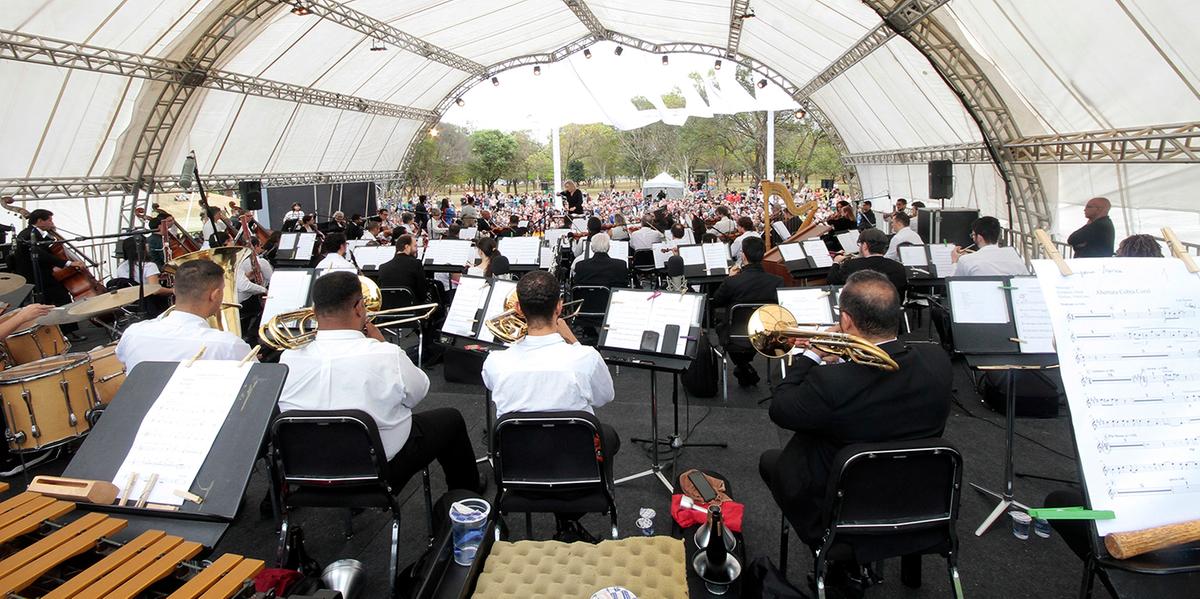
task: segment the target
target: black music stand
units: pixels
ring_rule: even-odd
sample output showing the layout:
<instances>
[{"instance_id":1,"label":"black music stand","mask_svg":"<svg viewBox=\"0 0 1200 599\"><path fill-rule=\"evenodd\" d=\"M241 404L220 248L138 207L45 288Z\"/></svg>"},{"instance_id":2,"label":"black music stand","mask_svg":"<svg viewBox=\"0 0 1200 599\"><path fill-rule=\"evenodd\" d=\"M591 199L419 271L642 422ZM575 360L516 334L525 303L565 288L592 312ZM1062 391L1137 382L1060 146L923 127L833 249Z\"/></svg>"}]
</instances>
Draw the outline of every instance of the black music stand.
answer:
<instances>
[{"instance_id":1,"label":"black music stand","mask_svg":"<svg viewBox=\"0 0 1200 599\"><path fill-rule=\"evenodd\" d=\"M128 521L128 526L114 536L114 540L126 541L147 530L158 529L198 542L209 548L215 546L235 519L287 374L286 365L256 363L252 367L226 420L189 491L205 498L201 505L186 501L175 511L125 506L79 503L80 510L112 513ZM63 473L63 477L107 481L113 480L132 446L143 419L180 363L174 362L145 362L136 366Z\"/></svg>"}]
</instances>

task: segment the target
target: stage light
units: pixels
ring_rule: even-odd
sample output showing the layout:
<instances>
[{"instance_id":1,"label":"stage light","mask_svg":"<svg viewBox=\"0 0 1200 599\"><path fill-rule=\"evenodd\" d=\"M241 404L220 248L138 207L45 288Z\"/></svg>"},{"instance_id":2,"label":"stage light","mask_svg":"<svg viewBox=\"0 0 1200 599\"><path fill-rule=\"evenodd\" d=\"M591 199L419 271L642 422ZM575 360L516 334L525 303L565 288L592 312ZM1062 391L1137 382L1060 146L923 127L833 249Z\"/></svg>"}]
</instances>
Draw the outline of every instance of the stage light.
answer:
<instances>
[{"instance_id":1,"label":"stage light","mask_svg":"<svg viewBox=\"0 0 1200 599\"><path fill-rule=\"evenodd\" d=\"M669 58L667 55L663 55L662 58L662 65L666 67L669 63Z\"/></svg>"},{"instance_id":2,"label":"stage light","mask_svg":"<svg viewBox=\"0 0 1200 599\"><path fill-rule=\"evenodd\" d=\"M592 57L592 53L590 49L585 49L583 52L585 59L589 59Z\"/></svg>"},{"instance_id":3,"label":"stage light","mask_svg":"<svg viewBox=\"0 0 1200 599\"><path fill-rule=\"evenodd\" d=\"M621 46L617 46L614 51L615 56L620 56L623 52L623 47Z\"/></svg>"},{"instance_id":4,"label":"stage light","mask_svg":"<svg viewBox=\"0 0 1200 599\"><path fill-rule=\"evenodd\" d=\"M497 77L493 76L491 79L491 81L494 86L498 86L499 85L499 81Z\"/></svg>"},{"instance_id":5,"label":"stage light","mask_svg":"<svg viewBox=\"0 0 1200 599\"><path fill-rule=\"evenodd\" d=\"M432 137L437 138L440 133L440 131L435 127L434 127L430 129L429 134Z\"/></svg>"},{"instance_id":6,"label":"stage light","mask_svg":"<svg viewBox=\"0 0 1200 599\"><path fill-rule=\"evenodd\" d=\"M379 40L372 38L372 44L370 50L373 51L386 51L387 49L381 40Z\"/></svg>"},{"instance_id":7,"label":"stage light","mask_svg":"<svg viewBox=\"0 0 1200 599\"><path fill-rule=\"evenodd\" d=\"M302 2L298 1L295 2L291 11L294 15L303 16L311 14L311 10Z\"/></svg>"},{"instance_id":8,"label":"stage light","mask_svg":"<svg viewBox=\"0 0 1200 599\"><path fill-rule=\"evenodd\" d=\"M766 79L762 79L758 82L757 86L760 88L765 88L768 82Z\"/></svg>"},{"instance_id":9,"label":"stage light","mask_svg":"<svg viewBox=\"0 0 1200 599\"><path fill-rule=\"evenodd\" d=\"M457 106L461 107L465 105L465 101L462 99L464 98L458 97L455 102Z\"/></svg>"},{"instance_id":10,"label":"stage light","mask_svg":"<svg viewBox=\"0 0 1200 599\"><path fill-rule=\"evenodd\" d=\"M541 72L541 70L540 66L535 66L533 70L533 74L536 76L540 76Z\"/></svg>"},{"instance_id":11,"label":"stage light","mask_svg":"<svg viewBox=\"0 0 1200 599\"><path fill-rule=\"evenodd\" d=\"M795 116L797 119L801 119L805 118L807 112L803 109L797 109L795 112Z\"/></svg>"},{"instance_id":12,"label":"stage light","mask_svg":"<svg viewBox=\"0 0 1200 599\"><path fill-rule=\"evenodd\" d=\"M714 70L720 70L722 66L722 60L718 59L715 62L714 66Z\"/></svg>"}]
</instances>

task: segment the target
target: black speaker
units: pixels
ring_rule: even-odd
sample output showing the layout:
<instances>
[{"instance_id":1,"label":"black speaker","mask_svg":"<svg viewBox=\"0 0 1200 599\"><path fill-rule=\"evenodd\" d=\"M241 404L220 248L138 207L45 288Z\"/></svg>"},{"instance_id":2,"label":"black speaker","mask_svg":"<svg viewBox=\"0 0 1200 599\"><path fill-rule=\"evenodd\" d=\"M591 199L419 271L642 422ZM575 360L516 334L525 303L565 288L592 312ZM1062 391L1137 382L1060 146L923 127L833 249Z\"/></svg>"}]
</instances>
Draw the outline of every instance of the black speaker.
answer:
<instances>
[{"instance_id":1,"label":"black speaker","mask_svg":"<svg viewBox=\"0 0 1200 599\"><path fill-rule=\"evenodd\" d=\"M261 181L240 181L238 185L241 202L241 208L244 210L261 210L263 206L262 201L262 186Z\"/></svg>"},{"instance_id":2,"label":"black speaker","mask_svg":"<svg viewBox=\"0 0 1200 599\"><path fill-rule=\"evenodd\" d=\"M937 160L928 162L929 178L929 192L928 197L931 199L949 199L953 197L954 188L953 161L949 160Z\"/></svg>"},{"instance_id":3,"label":"black speaker","mask_svg":"<svg viewBox=\"0 0 1200 599\"><path fill-rule=\"evenodd\" d=\"M825 190L834 190L834 183L835 183L834 179L821 179L821 188Z\"/></svg>"},{"instance_id":4,"label":"black speaker","mask_svg":"<svg viewBox=\"0 0 1200 599\"><path fill-rule=\"evenodd\" d=\"M972 243L970 239L971 225L979 216L979 210L968 208L939 209L921 208L918 212L918 234L928 244L947 243L952 243L966 248Z\"/></svg>"}]
</instances>

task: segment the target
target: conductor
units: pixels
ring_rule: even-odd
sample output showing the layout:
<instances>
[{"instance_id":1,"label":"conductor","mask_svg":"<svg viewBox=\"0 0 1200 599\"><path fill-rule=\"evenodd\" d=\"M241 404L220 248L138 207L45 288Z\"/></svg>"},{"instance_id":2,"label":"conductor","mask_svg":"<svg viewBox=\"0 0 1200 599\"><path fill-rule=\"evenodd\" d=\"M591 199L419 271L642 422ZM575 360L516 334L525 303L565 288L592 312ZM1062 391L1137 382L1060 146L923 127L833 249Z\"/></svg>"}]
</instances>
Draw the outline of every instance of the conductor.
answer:
<instances>
[{"instance_id":1,"label":"conductor","mask_svg":"<svg viewBox=\"0 0 1200 599\"><path fill-rule=\"evenodd\" d=\"M573 180L567 180L564 184L564 191L560 192L560 196L562 196L567 204L567 214L580 215L584 214L583 201L583 195Z\"/></svg>"}]
</instances>

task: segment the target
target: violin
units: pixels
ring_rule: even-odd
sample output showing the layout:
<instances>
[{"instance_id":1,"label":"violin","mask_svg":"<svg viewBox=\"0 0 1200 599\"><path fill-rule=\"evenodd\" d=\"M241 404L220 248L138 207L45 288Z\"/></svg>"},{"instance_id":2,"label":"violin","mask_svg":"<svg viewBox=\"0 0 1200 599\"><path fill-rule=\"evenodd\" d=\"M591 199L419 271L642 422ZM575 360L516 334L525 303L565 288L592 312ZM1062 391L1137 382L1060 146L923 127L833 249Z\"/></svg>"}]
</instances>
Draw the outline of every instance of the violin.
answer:
<instances>
[{"instance_id":1,"label":"violin","mask_svg":"<svg viewBox=\"0 0 1200 599\"><path fill-rule=\"evenodd\" d=\"M86 267L72 266L65 268L53 268L53 277L65 287L74 299L90 297L105 293L106 289ZM49 249L52 254L64 261L83 263L97 269L98 264L84 257L54 229L46 232L59 242L50 245ZM19 215L27 220L29 216L29 211L14 204L14 199L10 196L6 196L1 199L4 208Z\"/></svg>"}]
</instances>

